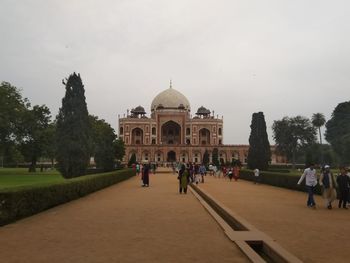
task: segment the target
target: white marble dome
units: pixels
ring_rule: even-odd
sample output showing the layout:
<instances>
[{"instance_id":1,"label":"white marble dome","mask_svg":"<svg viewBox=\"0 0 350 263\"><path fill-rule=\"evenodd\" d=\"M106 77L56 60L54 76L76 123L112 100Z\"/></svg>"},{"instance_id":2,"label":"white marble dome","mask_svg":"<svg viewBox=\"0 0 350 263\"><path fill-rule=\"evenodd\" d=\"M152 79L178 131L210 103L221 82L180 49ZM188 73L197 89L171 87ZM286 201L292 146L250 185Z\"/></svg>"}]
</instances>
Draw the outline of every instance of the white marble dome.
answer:
<instances>
[{"instance_id":1,"label":"white marble dome","mask_svg":"<svg viewBox=\"0 0 350 263\"><path fill-rule=\"evenodd\" d=\"M183 94L176 90L171 87L167 89L158 94L153 100L151 106L151 111L157 110L157 108L172 109L184 109L188 111L190 111L190 104L188 100Z\"/></svg>"}]
</instances>

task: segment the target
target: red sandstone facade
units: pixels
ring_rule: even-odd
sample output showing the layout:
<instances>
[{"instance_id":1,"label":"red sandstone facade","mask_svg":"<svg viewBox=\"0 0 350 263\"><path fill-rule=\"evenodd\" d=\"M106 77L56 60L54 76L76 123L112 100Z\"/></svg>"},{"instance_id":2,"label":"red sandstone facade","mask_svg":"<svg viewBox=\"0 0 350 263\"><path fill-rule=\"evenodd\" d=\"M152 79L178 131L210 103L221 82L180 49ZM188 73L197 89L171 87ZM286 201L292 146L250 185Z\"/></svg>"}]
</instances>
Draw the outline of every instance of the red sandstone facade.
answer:
<instances>
[{"instance_id":1,"label":"red sandstone facade","mask_svg":"<svg viewBox=\"0 0 350 263\"><path fill-rule=\"evenodd\" d=\"M140 106L131 110L131 113L119 119L119 137L125 142L126 153L123 161L126 163L134 152L138 162L147 161L160 163L169 162L191 162L200 163L206 150L208 151L210 161L211 161L213 149L217 148L219 152L219 158L226 162L235 159L245 163L247 158L249 145L223 145L223 119L220 119L204 107L199 108L194 118L190 113L191 109L187 98L179 92L171 87L156 96L152 103L150 117L146 117L146 113L143 107ZM272 158L271 163L285 163L285 158L275 154L275 147L271 146Z\"/></svg>"}]
</instances>

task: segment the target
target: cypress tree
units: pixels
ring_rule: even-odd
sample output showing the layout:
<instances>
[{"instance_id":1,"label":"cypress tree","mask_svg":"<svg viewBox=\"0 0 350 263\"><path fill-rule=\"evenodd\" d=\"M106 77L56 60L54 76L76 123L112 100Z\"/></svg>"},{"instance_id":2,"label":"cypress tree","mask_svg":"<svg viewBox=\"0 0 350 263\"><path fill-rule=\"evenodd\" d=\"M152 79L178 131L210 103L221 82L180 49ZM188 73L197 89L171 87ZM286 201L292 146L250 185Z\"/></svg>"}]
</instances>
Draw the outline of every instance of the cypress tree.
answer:
<instances>
[{"instance_id":1,"label":"cypress tree","mask_svg":"<svg viewBox=\"0 0 350 263\"><path fill-rule=\"evenodd\" d=\"M267 133L266 130L266 124L263 112L259 112L252 115L251 129L251 133L249 138L249 142L250 146L249 148L247 162L248 168L253 169L257 168L260 170L267 170L269 162L271 159L271 151Z\"/></svg>"},{"instance_id":2,"label":"cypress tree","mask_svg":"<svg viewBox=\"0 0 350 263\"><path fill-rule=\"evenodd\" d=\"M80 74L73 73L63 83L66 89L65 97L62 100L62 106L57 117L57 153L58 169L64 178L72 178L86 174L86 171L89 163L91 147L90 142L90 127L84 87L81 79Z\"/></svg>"},{"instance_id":3,"label":"cypress tree","mask_svg":"<svg viewBox=\"0 0 350 263\"><path fill-rule=\"evenodd\" d=\"M128 164L129 167L133 166L132 165L136 163L136 157L135 153L133 153L130 158Z\"/></svg>"},{"instance_id":4,"label":"cypress tree","mask_svg":"<svg viewBox=\"0 0 350 263\"><path fill-rule=\"evenodd\" d=\"M219 156L218 152L218 148L214 148L213 150L212 157L212 161L215 166L218 167L220 166L220 163L218 158Z\"/></svg>"},{"instance_id":5,"label":"cypress tree","mask_svg":"<svg viewBox=\"0 0 350 263\"><path fill-rule=\"evenodd\" d=\"M203 164L206 166L208 166L209 162L209 154L207 150L205 150L203 157Z\"/></svg>"}]
</instances>

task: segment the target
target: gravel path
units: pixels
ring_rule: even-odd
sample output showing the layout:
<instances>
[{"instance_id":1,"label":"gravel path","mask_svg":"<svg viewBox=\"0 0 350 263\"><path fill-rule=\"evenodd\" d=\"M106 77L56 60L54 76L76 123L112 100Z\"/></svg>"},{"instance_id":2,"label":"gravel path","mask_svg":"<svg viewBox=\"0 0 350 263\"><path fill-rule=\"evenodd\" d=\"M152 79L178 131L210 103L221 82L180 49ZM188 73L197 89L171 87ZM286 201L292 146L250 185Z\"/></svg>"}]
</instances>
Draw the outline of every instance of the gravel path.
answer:
<instances>
[{"instance_id":1,"label":"gravel path","mask_svg":"<svg viewBox=\"0 0 350 263\"><path fill-rule=\"evenodd\" d=\"M0 228L0 262L76 262L221 262L249 262L236 246L226 237L221 229L190 192L183 196L177 193L177 181L175 176L170 174L151 175L150 181L151 185L148 189L140 187L140 180L136 177L88 196Z\"/></svg>"},{"instance_id":2,"label":"gravel path","mask_svg":"<svg viewBox=\"0 0 350 263\"><path fill-rule=\"evenodd\" d=\"M319 196L316 197L317 209L313 210L306 207L307 194L303 193L265 185L255 185L251 182L244 181L232 182L222 179L216 179L207 175L205 183L199 186L205 190L214 197L236 213L237 213L259 229L275 239L279 244L305 262L350 262L349 249L350 251L350 210L338 209L336 200L332 211L325 208L323 199Z\"/></svg>"}]
</instances>

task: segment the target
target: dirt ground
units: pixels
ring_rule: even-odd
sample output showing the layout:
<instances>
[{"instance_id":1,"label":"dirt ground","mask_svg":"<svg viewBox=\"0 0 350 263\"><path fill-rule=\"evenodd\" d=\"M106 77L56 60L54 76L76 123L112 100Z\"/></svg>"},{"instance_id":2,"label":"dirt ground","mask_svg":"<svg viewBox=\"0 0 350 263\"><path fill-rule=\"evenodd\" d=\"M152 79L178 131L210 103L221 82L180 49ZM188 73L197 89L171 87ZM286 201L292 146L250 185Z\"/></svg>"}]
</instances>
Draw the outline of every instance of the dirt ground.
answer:
<instances>
[{"instance_id":1,"label":"dirt ground","mask_svg":"<svg viewBox=\"0 0 350 263\"><path fill-rule=\"evenodd\" d=\"M228 240L221 229L190 192L186 195L179 195L177 191L178 184L175 176L170 174L158 174L150 178L151 187L147 188L140 187L140 179L136 177L83 198L54 208L17 222L0 228L0 262L48 262L52 263L59 262L188 262L249 262L233 242Z\"/></svg>"},{"instance_id":2,"label":"dirt ground","mask_svg":"<svg viewBox=\"0 0 350 263\"><path fill-rule=\"evenodd\" d=\"M350 262L350 210L337 209L337 199L333 205L333 210L326 210L323 199L319 196L316 197L317 209L315 210L306 207L307 194L305 193L264 185L255 185L251 182L244 181L232 182L207 176L205 183L199 186L205 190L215 198L248 221L259 229L275 239L279 244L305 262Z\"/></svg>"}]
</instances>

